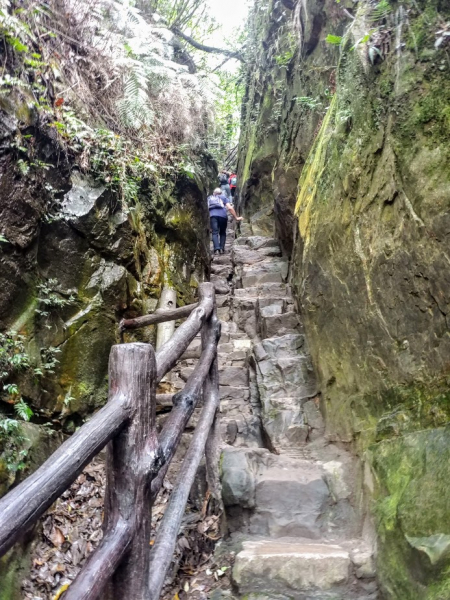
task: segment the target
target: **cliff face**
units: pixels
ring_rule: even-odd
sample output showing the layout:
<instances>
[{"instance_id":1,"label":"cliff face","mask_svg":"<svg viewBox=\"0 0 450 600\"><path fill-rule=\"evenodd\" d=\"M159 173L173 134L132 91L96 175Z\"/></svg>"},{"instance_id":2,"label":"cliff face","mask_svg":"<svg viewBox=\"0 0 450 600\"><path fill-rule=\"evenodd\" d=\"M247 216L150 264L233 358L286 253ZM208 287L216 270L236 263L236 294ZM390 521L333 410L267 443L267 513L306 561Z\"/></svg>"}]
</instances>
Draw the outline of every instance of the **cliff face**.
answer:
<instances>
[{"instance_id":1,"label":"cliff face","mask_svg":"<svg viewBox=\"0 0 450 600\"><path fill-rule=\"evenodd\" d=\"M194 301L198 284L209 271L208 224L205 195L216 183L217 166L206 150L205 138L211 111L201 93L199 81L177 62L174 36L164 26L144 21L131 5L102 1L96 10L83 15L83 5L56 0L43 11L28 14L12 2L0 11L2 70L0 88L0 495L4 494L10 486L39 466L74 429L107 400L108 359L112 344L118 343L118 322L124 316L139 316L155 309L164 284L176 289L179 306ZM27 554L18 547L0 561L1 599L20 597L21 573ZM155 342L155 331L145 331L138 339Z\"/></svg>"},{"instance_id":2,"label":"cliff face","mask_svg":"<svg viewBox=\"0 0 450 600\"><path fill-rule=\"evenodd\" d=\"M26 349L34 365L41 368L52 351L57 362L50 371L37 378L31 373L19 374L21 392L43 416L62 415L65 419L83 417L105 402L107 366L111 345L117 342L117 321L125 314L138 316L154 309L164 282L176 288L180 304L192 302L199 279L203 277L206 267L208 227L204 199L214 167L203 158L203 169L196 181L181 176L165 196L158 196L147 189L143 180L135 206L126 206L119 195L91 176L82 173L68 163L60 165L56 145L31 124L24 130L36 140L38 160L46 163L46 170L23 176L10 152L3 153L0 166L2 232L7 241L2 244L0 308L0 321L3 330L12 330L26 337ZM49 217L49 187L64 191L55 212Z\"/></svg>"},{"instance_id":3,"label":"cliff face","mask_svg":"<svg viewBox=\"0 0 450 600\"><path fill-rule=\"evenodd\" d=\"M292 282L304 319L306 331L322 393L322 406L330 439L350 444L363 460L364 470L363 488L371 500L379 538L378 574L386 599L447 598L449 590L450 507L444 489L448 473L450 395L448 377L450 355L449 312L449 270L450 116L449 7L447 2L300 2L292 10L279 1L255 13L253 25L258 62L249 72L240 163L243 208L260 230L276 229L286 252L293 256Z\"/></svg>"},{"instance_id":4,"label":"cliff face","mask_svg":"<svg viewBox=\"0 0 450 600\"><path fill-rule=\"evenodd\" d=\"M192 302L198 284L208 269L208 218L204 198L215 182L216 165L206 150L205 140L211 112L196 76L189 74L187 67L177 64L174 35L158 22L145 21L134 7L102 1L98 12L83 13L83 8L56 0L43 12L32 18L12 3L0 14L4 67L0 85L0 252L0 346L3 384L17 386L2 390L0 411L9 416L8 409L20 396L36 411L36 419L58 418L69 432L106 399L108 354L117 337L117 322L124 315L139 315L155 309L163 284L176 288L179 305ZM50 34L41 40L35 35L46 26Z\"/></svg>"}]
</instances>

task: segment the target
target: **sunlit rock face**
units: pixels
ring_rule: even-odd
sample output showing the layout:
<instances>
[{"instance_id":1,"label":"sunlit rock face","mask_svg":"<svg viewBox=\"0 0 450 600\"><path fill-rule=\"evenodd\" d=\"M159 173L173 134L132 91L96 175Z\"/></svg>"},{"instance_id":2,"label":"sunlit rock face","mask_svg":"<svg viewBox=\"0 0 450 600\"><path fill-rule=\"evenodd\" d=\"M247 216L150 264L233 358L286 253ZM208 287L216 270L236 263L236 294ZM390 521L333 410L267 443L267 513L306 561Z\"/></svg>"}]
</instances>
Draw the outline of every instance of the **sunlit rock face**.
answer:
<instances>
[{"instance_id":1,"label":"sunlit rock face","mask_svg":"<svg viewBox=\"0 0 450 600\"><path fill-rule=\"evenodd\" d=\"M447 537L450 533L447 500L442 487L449 474L445 456L450 446L449 420L450 404L448 369L450 362L449 308L450 156L450 94L448 25L450 8L446 2L305 2L292 11L280 2L271 3L272 10L256 12L255 25L258 61L249 74L240 157L242 207L258 229L277 233L285 253L292 256L291 281L298 300L322 398L327 430L330 439L350 444L365 462L362 487L371 499L379 537L378 574L386 599L445 598L449 593Z\"/></svg>"}]
</instances>

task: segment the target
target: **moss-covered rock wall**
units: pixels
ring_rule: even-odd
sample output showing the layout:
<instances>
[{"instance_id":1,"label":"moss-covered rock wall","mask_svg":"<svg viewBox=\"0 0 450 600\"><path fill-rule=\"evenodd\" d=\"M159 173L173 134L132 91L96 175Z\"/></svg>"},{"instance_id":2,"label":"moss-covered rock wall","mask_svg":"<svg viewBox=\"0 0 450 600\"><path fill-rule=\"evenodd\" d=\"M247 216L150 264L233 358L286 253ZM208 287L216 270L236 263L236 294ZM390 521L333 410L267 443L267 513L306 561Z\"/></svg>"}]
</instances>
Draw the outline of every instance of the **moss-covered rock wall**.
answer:
<instances>
[{"instance_id":1,"label":"moss-covered rock wall","mask_svg":"<svg viewBox=\"0 0 450 600\"><path fill-rule=\"evenodd\" d=\"M379 536L378 574L385 598L399 600L450 598L448 539L450 528L444 482L449 478L448 451L450 337L448 317L449 308L450 88L449 4L443 1L415 2L389 0L377 2L299 2L293 11L280 2L272 3L272 11L255 13L255 39L260 49L260 61L248 76L248 105L245 111L240 167L243 209L251 216L260 201L266 211L253 217L256 226L275 227L293 258L292 283L299 303L322 392L322 406L330 439L351 445L366 461L366 480ZM263 112L276 87L279 91L279 111ZM265 123L273 129L263 140ZM291 55L284 50L293 38Z\"/></svg>"},{"instance_id":2,"label":"moss-covered rock wall","mask_svg":"<svg viewBox=\"0 0 450 600\"><path fill-rule=\"evenodd\" d=\"M84 417L105 401L107 364L111 345L117 341L117 323L123 314L138 315L154 309L163 284L167 283L177 289L180 304L191 302L195 295L198 278L203 278L207 264L207 218L204 199L214 167L205 158L203 175L196 180L181 177L166 196L156 196L142 188L135 206L125 206L119 197L91 177L70 169L70 164L58 165L57 148L40 132L29 127L25 130L44 148L47 143L46 169L23 175L9 152L4 152L0 162L2 236L7 240L1 243L0 323L3 331L12 330L26 337L26 348L34 366L42 368L43 376L19 376L21 392L42 416L60 415ZM63 191L62 199L56 211L48 216L49 199L47 190L51 185ZM55 349L56 363L49 373L43 368L49 349Z\"/></svg>"},{"instance_id":3,"label":"moss-covered rock wall","mask_svg":"<svg viewBox=\"0 0 450 600\"><path fill-rule=\"evenodd\" d=\"M179 306L195 301L198 284L209 275L209 224L206 195L217 183L217 166L203 143L184 143L179 132L179 147L172 147L169 137L161 141L159 154L154 148L155 132L147 145L144 133L136 134L122 127L117 134L106 127L103 113L93 120L76 101L63 112L55 102L54 89L64 84L54 62L47 72L47 99L41 82L42 66L23 56L25 46L13 45L14 38L1 20L0 53L4 56L0 92L0 496L43 463L69 435L108 400L108 362L111 346L119 341L118 325L121 318L141 315L155 310L164 284L176 289ZM29 549L33 532L0 560L0 600L22 599L21 581L29 566ZM155 327L127 336L127 341L155 341ZM171 58L173 50L168 42L161 52ZM179 66L166 60L167 68L175 73ZM36 101L37 86L42 96ZM189 123L190 131L195 132L195 125Z\"/></svg>"}]
</instances>

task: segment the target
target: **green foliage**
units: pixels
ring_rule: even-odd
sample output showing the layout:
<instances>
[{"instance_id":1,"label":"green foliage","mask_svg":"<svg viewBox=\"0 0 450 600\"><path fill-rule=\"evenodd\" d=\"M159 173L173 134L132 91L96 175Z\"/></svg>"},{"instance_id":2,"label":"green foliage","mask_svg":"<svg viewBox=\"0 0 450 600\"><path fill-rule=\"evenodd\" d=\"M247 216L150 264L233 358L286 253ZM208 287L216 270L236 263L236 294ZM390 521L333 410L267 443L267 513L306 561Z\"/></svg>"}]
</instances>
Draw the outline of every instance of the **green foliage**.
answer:
<instances>
[{"instance_id":1,"label":"green foliage","mask_svg":"<svg viewBox=\"0 0 450 600\"><path fill-rule=\"evenodd\" d=\"M49 347L41 348L40 354L41 352L42 369L48 374L54 374L54 370L56 366L59 362L56 357L57 354L61 353L61 349L51 346Z\"/></svg>"},{"instance_id":2,"label":"green foliage","mask_svg":"<svg viewBox=\"0 0 450 600\"><path fill-rule=\"evenodd\" d=\"M341 45L343 40L342 36L338 36L330 34L328 34L325 40L328 43L332 45L336 45L339 46Z\"/></svg>"},{"instance_id":3,"label":"green foliage","mask_svg":"<svg viewBox=\"0 0 450 600\"><path fill-rule=\"evenodd\" d=\"M2 459L8 471L13 474L25 468L25 464L24 460L28 451L23 449L23 445L27 441L23 433L20 422L15 419L5 417L0 419L0 446L2 455Z\"/></svg>"},{"instance_id":4,"label":"green foliage","mask_svg":"<svg viewBox=\"0 0 450 600\"><path fill-rule=\"evenodd\" d=\"M0 333L0 381L3 381L12 374L22 371L28 368L30 365L29 357L25 350L25 337L13 331L11 331L4 333Z\"/></svg>"},{"instance_id":5,"label":"green foliage","mask_svg":"<svg viewBox=\"0 0 450 600\"><path fill-rule=\"evenodd\" d=\"M0 333L0 381L5 381L25 370L30 369L30 359L25 349L25 337L11 331L6 333ZM3 390L6 394L5 401L10 404L13 404L16 414L23 420L28 421L34 413L22 398L17 384L10 381L3 384Z\"/></svg>"},{"instance_id":6,"label":"green foliage","mask_svg":"<svg viewBox=\"0 0 450 600\"><path fill-rule=\"evenodd\" d=\"M240 132L240 113L243 95L244 95L244 86L241 78L239 74L232 74L225 71L219 71L216 76L218 80L217 92L215 100L215 108L216 116L214 129L210 133L208 137L208 145L214 157L221 166L230 152L237 145Z\"/></svg>"},{"instance_id":7,"label":"green foliage","mask_svg":"<svg viewBox=\"0 0 450 600\"><path fill-rule=\"evenodd\" d=\"M67 298L56 292L54 290L58 285L58 280L54 279L50 279L37 285L37 290L39 295L38 300L39 306L36 310L37 314L43 317L47 317L52 309L61 309L73 304L76 300L75 296L72 294Z\"/></svg>"},{"instance_id":8,"label":"green foliage","mask_svg":"<svg viewBox=\"0 0 450 600\"><path fill-rule=\"evenodd\" d=\"M373 9L369 18L373 21L377 21L385 18L392 12L392 8L388 0L380 0Z\"/></svg>"},{"instance_id":9,"label":"green foliage","mask_svg":"<svg viewBox=\"0 0 450 600\"><path fill-rule=\"evenodd\" d=\"M68 38L80 36L80 28L72 33L69 28L77 23L77 16L67 1L62 0L62 5L53 0L35 11L22 11L17 0L8 1L5 10L0 11L0 33L20 40L27 49L10 45L10 50L0 78L0 95L8 96L21 88L26 90L40 113L46 113L45 120L55 131L55 139L62 151L73 158L83 172L89 172L120 197L126 209L136 203L143 181L156 197L171 188L180 175L193 179L198 170L196 159L212 117L213 99L208 80L189 75L184 69L167 58L167 53L161 50L161 39L142 17L138 8L158 9L169 22L181 27L199 28L206 33L211 31L212 23L205 29L207 21L205 3L185 2L140 2L136 8L130 0L101 0L101 7L85 16L81 43L88 53L85 66L78 68L65 59L65 50L72 52ZM19 135L13 146L17 155L17 170L23 178L46 170L50 167L36 156L32 141L25 143ZM51 220L57 216L60 206L60 191L45 186L49 195L44 219ZM39 312L46 316L49 298L41 294ZM58 56L54 51L54 35L58 36ZM99 50L99 39L104 40L104 50Z\"/></svg>"},{"instance_id":10,"label":"green foliage","mask_svg":"<svg viewBox=\"0 0 450 600\"><path fill-rule=\"evenodd\" d=\"M33 415L34 414L32 410L28 405L23 399L24 398L19 398L21 399L17 401L14 406L15 411L19 418L25 421L29 421L30 419Z\"/></svg>"},{"instance_id":11,"label":"green foliage","mask_svg":"<svg viewBox=\"0 0 450 600\"><path fill-rule=\"evenodd\" d=\"M293 99L297 102L295 103L305 106L311 110L315 110L322 107L323 105L319 98L305 97L297 97Z\"/></svg>"},{"instance_id":12,"label":"green foliage","mask_svg":"<svg viewBox=\"0 0 450 600\"><path fill-rule=\"evenodd\" d=\"M13 331L4 333L0 333L0 381L3 382L3 393L2 400L9 404L14 406L14 410L18 417L25 421L29 421L34 414L32 410L21 395L18 383L14 379L22 373L29 371L36 377L54 373L54 369L58 362L56 355L61 351L57 348L51 347L41 349L41 361L39 367L33 365L25 347L25 336L19 334ZM0 428L2 422L0 419Z\"/></svg>"},{"instance_id":13,"label":"green foliage","mask_svg":"<svg viewBox=\"0 0 450 600\"><path fill-rule=\"evenodd\" d=\"M293 50L288 50L279 55L275 56L275 60L278 66L282 66L283 67L288 65L291 61L295 53Z\"/></svg>"},{"instance_id":14,"label":"green foliage","mask_svg":"<svg viewBox=\"0 0 450 600\"><path fill-rule=\"evenodd\" d=\"M144 13L157 13L163 16L169 27L176 27L188 33L197 39L202 40L219 28L209 14L209 8L207 3L202 0L138 0L137 5Z\"/></svg>"}]
</instances>

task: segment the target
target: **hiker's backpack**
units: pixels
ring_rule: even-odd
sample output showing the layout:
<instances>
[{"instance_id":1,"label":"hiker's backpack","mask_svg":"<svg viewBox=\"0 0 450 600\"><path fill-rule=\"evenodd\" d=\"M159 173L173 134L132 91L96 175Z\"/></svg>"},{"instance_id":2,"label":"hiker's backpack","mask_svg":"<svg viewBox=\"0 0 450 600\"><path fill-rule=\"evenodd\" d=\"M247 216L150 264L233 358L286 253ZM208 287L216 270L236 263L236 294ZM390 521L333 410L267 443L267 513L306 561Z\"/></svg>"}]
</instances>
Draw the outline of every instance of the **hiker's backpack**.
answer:
<instances>
[{"instance_id":1,"label":"hiker's backpack","mask_svg":"<svg viewBox=\"0 0 450 600\"><path fill-rule=\"evenodd\" d=\"M218 196L213 195L208 197L208 206L209 210L215 209L218 208L224 208L224 204L222 199Z\"/></svg>"},{"instance_id":2,"label":"hiker's backpack","mask_svg":"<svg viewBox=\"0 0 450 600\"><path fill-rule=\"evenodd\" d=\"M231 178L231 184L232 186L236 186L237 184L237 177L235 176Z\"/></svg>"},{"instance_id":3,"label":"hiker's backpack","mask_svg":"<svg viewBox=\"0 0 450 600\"><path fill-rule=\"evenodd\" d=\"M219 177L220 184L222 185L226 185L228 182L228 178L226 174L221 174Z\"/></svg>"}]
</instances>

